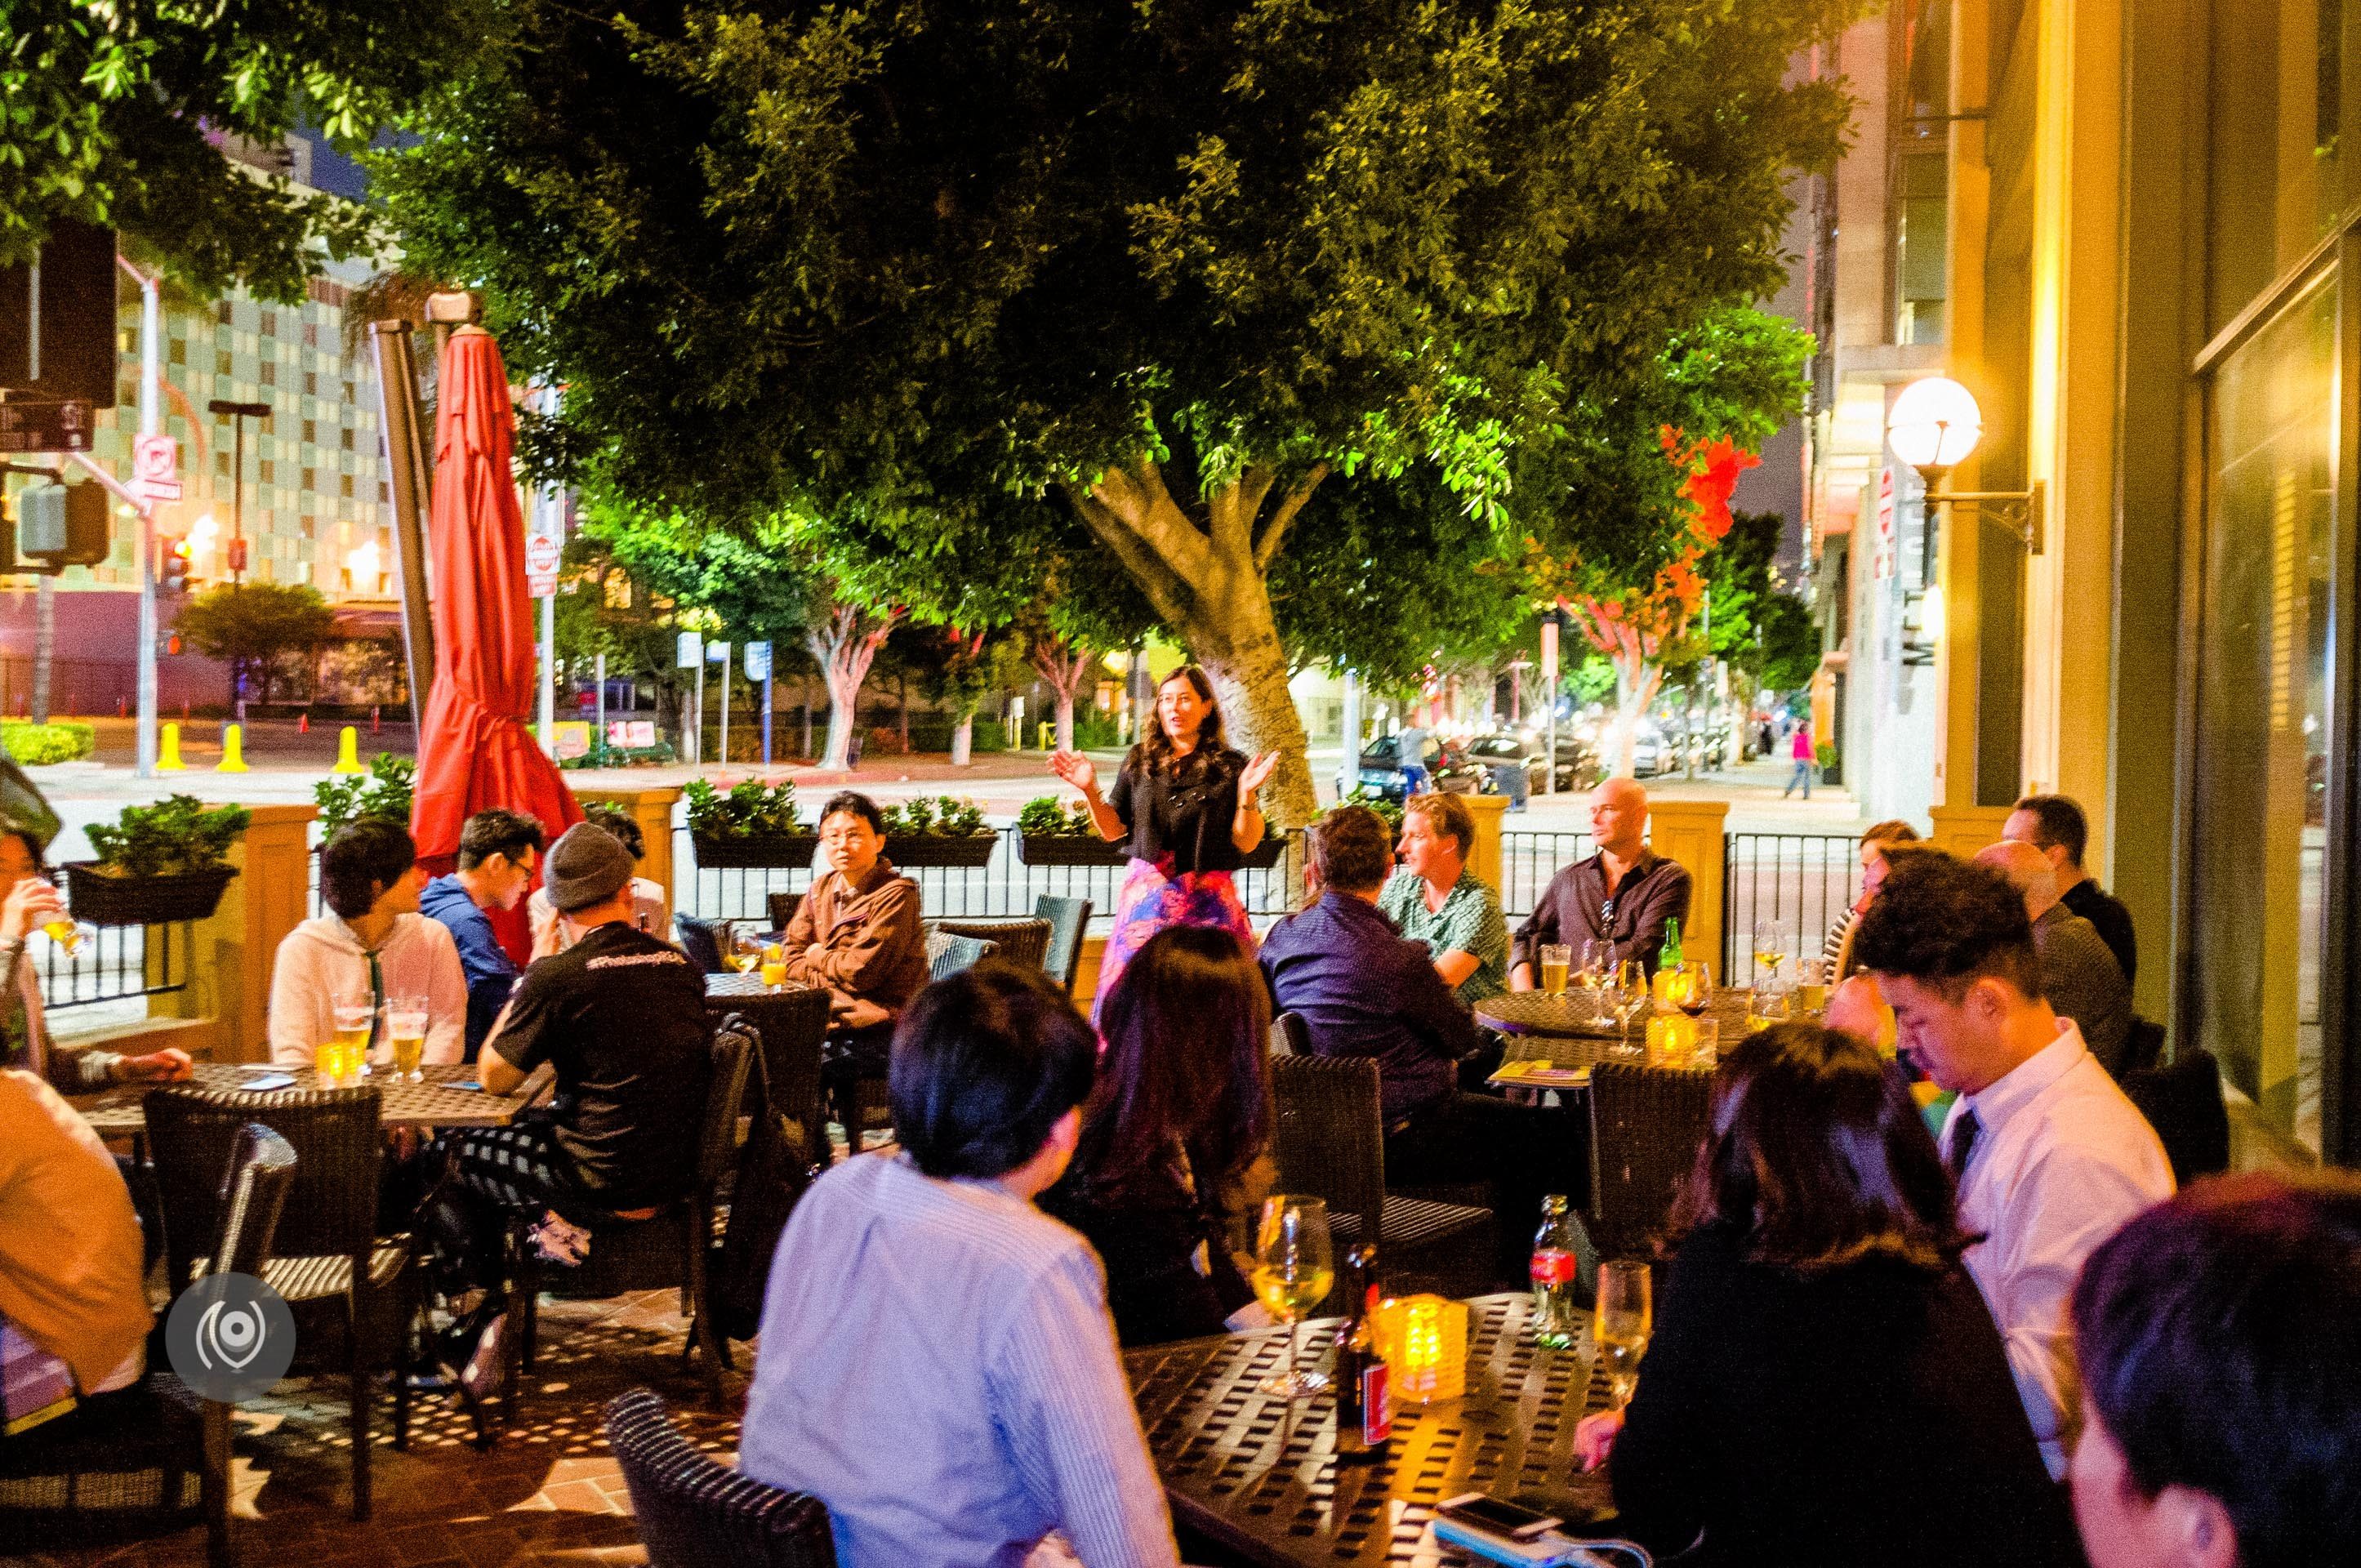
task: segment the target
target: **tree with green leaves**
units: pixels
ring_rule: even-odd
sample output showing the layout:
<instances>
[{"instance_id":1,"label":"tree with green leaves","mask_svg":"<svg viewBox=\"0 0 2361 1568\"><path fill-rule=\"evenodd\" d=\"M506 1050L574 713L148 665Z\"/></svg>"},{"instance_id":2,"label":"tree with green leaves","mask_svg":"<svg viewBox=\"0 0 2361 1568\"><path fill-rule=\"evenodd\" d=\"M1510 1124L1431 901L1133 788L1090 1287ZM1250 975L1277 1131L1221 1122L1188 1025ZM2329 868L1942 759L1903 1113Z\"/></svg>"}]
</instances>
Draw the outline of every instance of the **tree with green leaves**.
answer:
<instances>
[{"instance_id":1,"label":"tree with green leaves","mask_svg":"<svg viewBox=\"0 0 2361 1568\"><path fill-rule=\"evenodd\" d=\"M173 626L202 654L228 663L232 703L252 682L258 700L268 705L280 662L290 654L313 654L331 639L335 616L316 588L307 584L219 584L192 598L178 614Z\"/></svg>"},{"instance_id":2,"label":"tree with green leaves","mask_svg":"<svg viewBox=\"0 0 2361 1568\"><path fill-rule=\"evenodd\" d=\"M1570 405L1646 372L1663 345L1719 304L1765 296L1780 280L1784 171L1834 158L1847 109L1838 88L1786 79L1786 60L1850 19L1851 0L1376 0L1341 8L1288 0L1121 6L1084 2L745 9L698 3L618 18L545 0L509 0L505 48L413 110L412 143L375 166L411 256L434 272L478 283L512 363L567 382L566 419L623 493L724 522L907 505L947 538L1022 560L1040 531L1097 546L1217 681L1242 744L1283 753L1268 802L1279 826L1303 822L1313 804L1274 583L1298 537L1328 528L1314 503L1337 478L1418 477L1490 521L1505 496L1511 451L1565 428ZM998 532L1005 497L1056 501L1022 532Z\"/></svg>"},{"instance_id":3,"label":"tree with green leaves","mask_svg":"<svg viewBox=\"0 0 2361 1568\"><path fill-rule=\"evenodd\" d=\"M60 219L122 230L130 247L209 298L237 283L266 298L294 302L326 259L372 252L383 240L372 212L233 163L223 155L224 137L274 149L290 131L309 126L348 152L363 148L401 108L466 70L467 61L497 36L496 7L487 0L429 0L400 5L267 5L247 0L192 5L164 0L16 0L0 10L0 265L24 260Z\"/></svg>"}]
</instances>

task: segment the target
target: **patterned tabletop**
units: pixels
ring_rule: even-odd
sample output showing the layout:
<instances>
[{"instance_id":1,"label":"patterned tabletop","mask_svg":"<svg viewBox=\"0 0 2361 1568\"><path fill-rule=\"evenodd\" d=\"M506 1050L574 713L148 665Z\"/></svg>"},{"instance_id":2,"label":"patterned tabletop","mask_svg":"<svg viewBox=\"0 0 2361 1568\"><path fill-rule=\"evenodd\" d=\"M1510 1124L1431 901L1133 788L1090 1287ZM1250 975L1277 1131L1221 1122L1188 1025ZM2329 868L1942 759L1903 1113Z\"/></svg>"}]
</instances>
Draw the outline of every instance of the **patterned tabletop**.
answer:
<instances>
[{"instance_id":1,"label":"patterned tabletop","mask_svg":"<svg viewBox=\"0 0 2361 1568\"><path fill-rule=\"evenodd\" d=\"M1583 1475L1573 1453L1579 1417L1605 1404L1604 1376L1595 1376L1587 1327L1574 1350L1538 1350L1524 1332L1531 1301L1522 1294L1476 1298L1471 1304L1467 1397L1432 1407L1398 1406L1389 1452L1374 1463L1338 1464L1334 1453L1334 1400L1329 1393L1296 1405L1261 1394L1256 1386L1286 1358L1286 1330L1181 1342L1126 1353L1126 1372L1176 1519L1235 1552L1278 1568L1317 1563L1439 1568L1480 1561L1434 1540L1429 1527L1435 1502L1478 1490L1547 1508L1577 1528L1612 1508L1605 1477ZM1303 1365L1324 1362L1329 1321L1305 1325Z\"/></svg>"},{"instance_id":2,"label":"patterned tabletop","mask_svg":"<svg viewBox=\"0 0 2361 1568\"><path fill-rule=\"evenodd\" d=\"M424 1082L389 1083L380 1075L366 1080L380 1089L382 1124L434 1128L504 1126L526 1102L524 1099L493 1096L478 1090L452 1087L458 1082L474 1082L476 1070L471 1065L426 1065ZM144 1133L144 1102L149 1084L126 1084L77 1102L86 1121L103 1137L129 1137ZM192 1076L196 1086L214 1091L238 1091L268 1074L281 1073L294 1078L296 1091L318 1087L309 1069L276 1067L266 1063L224 1064L197 1064Z\"/></svg>"},{"instance_id":3,"label":"patterned tabletop","mask_svg":"<svg viewBox=\"0 0 2361 1568\"><path fill-rule=\"evenodd\" d=\"M1510 992L1474 1004L1476 1023L1506 1035L1613 1041L1622 1036L1622 1027L1611 1014L1602 1018L1594 1016L1591 995L1571 991L1563 995L1549 995L1539 992ZM1725 1038L1743 1030L1752 992L1741 988L1717 987L1705 1014L1719 1020ZM1645 1027L1644 1017L1632 1021L1631 1036L1637 1041Z\"/></svg>"}]
</instances>

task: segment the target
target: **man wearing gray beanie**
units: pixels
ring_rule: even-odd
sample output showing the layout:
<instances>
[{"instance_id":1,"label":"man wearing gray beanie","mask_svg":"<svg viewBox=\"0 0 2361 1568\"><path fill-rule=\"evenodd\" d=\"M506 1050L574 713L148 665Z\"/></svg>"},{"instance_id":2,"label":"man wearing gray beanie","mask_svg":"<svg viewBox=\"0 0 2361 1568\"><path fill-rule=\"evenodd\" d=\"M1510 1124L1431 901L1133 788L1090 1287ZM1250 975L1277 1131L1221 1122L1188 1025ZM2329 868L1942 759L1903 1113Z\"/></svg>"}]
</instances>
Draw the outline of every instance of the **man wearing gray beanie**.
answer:
<instances>
[{"instance_id":1,"label":"man wearing gray beanie","mask_svg":"<svg viewBox=\"0 0 2361 1568\"><path fill-rule=\"evenodd\" d=\"M681 951L634 927L631 853L610 833L580 822L552 845L544 862L545 887L573 945L530 966L487 1041L478 1067L486 1092L511 1095L544 1063L554 1069L556 1090L547 1108L522 1111L508 1127L464 1131L450 1137L447 1192L467 1237L465 1283L486 1290L485 1305L459 1325L447 1350L464 1397L478 1418L502 1374L501 1242L508 1216L520 1210L537 1216L537 1245L549 1261L578 1263L601 1226L644 1218L684 1196L692 1177L709 1078L710 1040L702 979Z\"/></svg>"}]
</instances>

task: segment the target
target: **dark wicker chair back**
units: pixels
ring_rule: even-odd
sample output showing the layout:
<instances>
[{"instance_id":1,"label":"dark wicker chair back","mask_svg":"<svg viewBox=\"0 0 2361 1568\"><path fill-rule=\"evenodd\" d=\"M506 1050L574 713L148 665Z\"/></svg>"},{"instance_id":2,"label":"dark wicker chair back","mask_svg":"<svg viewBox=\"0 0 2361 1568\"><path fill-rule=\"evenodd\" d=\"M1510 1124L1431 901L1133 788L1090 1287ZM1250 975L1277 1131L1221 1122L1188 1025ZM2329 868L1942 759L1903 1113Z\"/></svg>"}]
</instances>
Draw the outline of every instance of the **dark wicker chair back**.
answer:
<instances>
[{"instance_id":1,"label":"dark wicker chair back","mask_svg":"<svg viewBox=\"0 0 2361 1568\"><path fill-rule=\"evenodd\" d=\"M710 974L727 972L721 955L721 938L726 922L709 922L676 911L674 916L675 927L683 950L702 972Z\"/></svg>"},{"instance_id":2,"label":"dark wicker chair back","mask_svg":"<svg viewBox=\"0 0 2361 1568\"><path fill-rule=\"evenodd\" d=\"M737 1146L737 1120L744 1100L753 1054L762 1048L760 1036L741 1015L732 1014L716 1034L711 1049L711 1074L697 1170L697 1186L708 1194L735 1165Z\"/></svg>"},{"instance_id":3,"label":"dark wicker chair back","mask_svg":"<svg viewBox=\"0 0 2361 1568\"><path fill-rule=\"evenodd\" d=\"M1708 1130L1711 1072L1622 1063L1599 1063L1591 1069L1593 1237L1602 1257L1647 1256L1664 1229L1678 1182L1690 1171Z\"/></svg>"},{"instance_id":4,"label":"dark wicker chair back","mask_svg":"<svg viewBox=\"0 0 2361 1568\"><path fill-rule=\"evenodd\" d=\"M784 932L791 923L804 898L804 894L782 891L773 891L765 894L770 930Z\"/></svg>"},{"instance_id":5,"label":"dark wicker chair back","mask_svg":"<svg viewBox=\"0 0 2361 1568\"><path fill-rule=\"evenodd\" d=\"M834 1568L836 1559L827 1510L818 1497L772 1487L696 1451L673 1425L659 1397L642 1387L619 1396L604 1408L605 1431L628 1486L649 1568Z\"/></svg>"},{"instance_id":6,"label":"dark wicker chair back","mask_svg":"<svg viewBox=\"0 0 2361 1568\"><path fill-rule=\"evenodd\" d=\"M2167 1037L2165 1026L2152 1020L2136 1016L2128 1030L2119 1078L2127 1080L2131 1074L2153 1069L2158 1067Z\"/></svg>"},{"instance_id":7,"label":"dark wicker chair back","mask_svg":"<svg viewBox=\"0 0 2361 1568\"><path fill-rule=\"evenodd\" d=\"M2166 1150L2177 1181L2184 1184L2202 1175L2229 1168L2230 1132L2218 1061L2207 1049L2191 1048L2180 1051L2171 1065L2125 1073L2122 1088L2156 1131Z\"/></svg>"},{"instance_id":8,"label":"dark wicker chair back","mask_svg":"<svg viewBox=\"0 0 2361 1568\"><path fill-rule=\"evenodd\" d=\"M220 1271L258 1276L267 1258L272 1255L280 1216L301 1164L296 1149L284 1138L267 1126L250 1123L236 1129L231 1140L226 1170L220 1185L219 1227L207 1234ZM185 1280L174 1281L176 1291Z\"/></svg>"},{"instance_id":9,"label":"dark wicker chair back","mask_svg":"<svg viewBox=\"0 0 2361 1568\"><path fill-rule=\"evenodd\" d=\"M1359 1057L1323 1058L1298 1054L1275 1058L1271 1063L1276 1117L1272 1152L1279 1169L1279 1190L1324 1198L1333 1215L1341 1212L1360 1217L1362 1236L1378 1236L1384 1207L1385 1189L1378 1069L1374 1058Z\"/></svg>"},{"instance_id":10,"label":"dark wicker chair back","mask_svg":"<svg viewBox=\"0 0 2361 1568\"><path fill-rule=\"evenodd\" d=\"M164 1208L168 1255L175 1286L186 1283L200 1255L193 1249L214 1237L220 1223L216 1179L242 1128L251 1122L268 1127L291 1146L299 1164L277 1225L275 1256L341 1255L365 1260L373 1249L383 1147L378 1089L368 1087L261 1094L165 1084L146 1095L146 1123Z\"/></svg>"},{"instance_id":11,"label":"dark wicker chair back","mask_svg":"<svg viewBox=\"0 0 2361 1568\"><path fill-rule=\"evenodd\" d=\"M1093 906L1090 900L1043 894L1036 896L1034 916L1049 921L1051 928L1043 964L1046 973L1071 993L1078 978L1085 936Z\"/></svg>"},{"instance_id":12,"label":"dark wicker chair back","mask_svg":"<svg viewBox=\"0 0 2361 1568\"><path fill-rule=\"evenodd\" d=\"M1301 1016L1291 1013L1280 1013L1274 1018L1270 1032L1270 1049L1274 1056L1310 1057L1312 1053L1308 1029Z\"/></svg>"},{"instance_id":13,"label":"dark wicker chair back","mask_svg":"<svg viewBox=\"0 0 2361 1568\"><path fill-rule=\"evenodd\" d=\"M1051 923L1044 919L1032 919L983 922L937 921L933 929L944 935L967 937L992 941L996 947L995 958L1024 968L1046 969L1046 955L1051 933Z\"/></svg>"},{"instance_id":14,"label":"dark wicker chair back","mask_svg":"<svg viewBox=\"0 0 2361 1568\"><path fill-rule=\"evenodd\" d=\"M829 992L817 987L763 998L758 1031L771 1107L791 1122L817 1158L827 1157L821 1070L824 1043L829 1018ZM740 1016L734 1013L723 1020L726 1028Z\"/></svg>"},{"instance_id":15,"label":"dark wicker chair back","mask_svg":"<svg viewBox=\"0 0 2361 1568\"><path fill-rule=\"evenodd\" d=\"M970 968L998 951L997 944L993 940L930 931L927 938L930 981L939 980Z\"/></svg>"}]
</instances>

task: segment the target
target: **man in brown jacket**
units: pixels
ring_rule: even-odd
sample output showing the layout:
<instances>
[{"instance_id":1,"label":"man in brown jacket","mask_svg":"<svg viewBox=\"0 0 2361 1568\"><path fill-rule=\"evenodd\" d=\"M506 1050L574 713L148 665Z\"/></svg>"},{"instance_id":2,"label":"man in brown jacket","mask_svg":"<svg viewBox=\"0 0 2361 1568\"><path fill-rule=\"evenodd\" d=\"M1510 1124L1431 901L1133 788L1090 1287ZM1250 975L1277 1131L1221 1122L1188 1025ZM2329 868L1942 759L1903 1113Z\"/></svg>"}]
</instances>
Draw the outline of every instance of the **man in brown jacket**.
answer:
<instances>
[{"instance_id":1,"label":"man in brown jacket","mask_svg":"<svg viewBox=\"0 0 2361 1568\"><path fill-rule=\"evenodd\" d=\"M883 1077L887 1068L893 1025L904 1008L928 982L928 973L920 914L921 890L884 858L883 816L873 801L848 790L828 799L820 818L820 842L832 870L816 879L785 931L789 979L829 990L831 1001L831 1039L826 1078L834 1086L862 1076Z\"/></svg>"}]
</instances>

